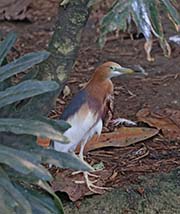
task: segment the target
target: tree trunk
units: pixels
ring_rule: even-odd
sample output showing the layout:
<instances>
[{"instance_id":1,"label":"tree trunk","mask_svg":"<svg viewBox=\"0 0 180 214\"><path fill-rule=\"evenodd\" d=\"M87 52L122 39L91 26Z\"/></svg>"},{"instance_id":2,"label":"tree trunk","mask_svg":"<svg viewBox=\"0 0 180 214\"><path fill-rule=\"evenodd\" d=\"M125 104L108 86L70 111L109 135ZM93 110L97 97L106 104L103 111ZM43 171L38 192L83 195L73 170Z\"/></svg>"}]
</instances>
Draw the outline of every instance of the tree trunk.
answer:
<instances>
[{"instance_id":1,"label":"tree trunk","mask_svg":"<svg viewBox=\"0 0 180 214\"><path fill-rule=\"evenodd\" d=\"M60 87L56 92L52 92L48 94L37 96L28 101L24 106L20 108L14 116L27 117L43 115L47 115L47 114L52 108L68 77L73 68L78 52L80 44L83 29L87 21L89 14L89 10L87 5L90 0L71 0L68 4L63 7L60 7L58 13L58 22L57 20L55 31L49 44L48 50L52 55L45 61L31 70L25 78L29 78L30 75L32 78L42 80L54 80L58 82Z\"/></svg>"}]
</instances>

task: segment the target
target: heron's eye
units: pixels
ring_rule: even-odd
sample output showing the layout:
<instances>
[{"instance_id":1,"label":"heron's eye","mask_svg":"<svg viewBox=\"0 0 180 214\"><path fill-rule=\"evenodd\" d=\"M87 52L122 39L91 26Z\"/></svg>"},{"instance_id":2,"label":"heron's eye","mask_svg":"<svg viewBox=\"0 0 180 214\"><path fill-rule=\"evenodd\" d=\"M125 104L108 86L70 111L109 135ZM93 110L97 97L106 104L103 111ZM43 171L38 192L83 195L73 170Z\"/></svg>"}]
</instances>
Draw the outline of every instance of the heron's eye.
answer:
<instances>
[{"instance_id":1,"label":"heron's eye","mask_svg":"<svg viewBox=\"0 0 180 214\"><path fill-rule=\"evenodd\" d=\"M114 70L114 67L112 66L109 68L112 70Z\"/></svg>"}]
</instances>

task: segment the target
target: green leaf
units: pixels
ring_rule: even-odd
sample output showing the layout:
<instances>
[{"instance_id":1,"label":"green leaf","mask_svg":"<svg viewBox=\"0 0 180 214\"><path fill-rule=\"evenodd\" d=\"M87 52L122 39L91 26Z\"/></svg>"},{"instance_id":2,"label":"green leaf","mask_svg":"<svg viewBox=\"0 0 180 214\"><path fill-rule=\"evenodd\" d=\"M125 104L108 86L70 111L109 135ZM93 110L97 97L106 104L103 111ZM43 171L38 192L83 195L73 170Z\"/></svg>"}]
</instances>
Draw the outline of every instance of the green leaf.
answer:
<instances>
[{"instance_id":1,"label":"green leaf","mask_svg":"<svg viewBox=\"0 0 180 214\"><path fill-rule=\"evenodd\" d=\"M1 65L7 54L13 46L16 40L16 34L14 32L10 32L6 37L0 44L0 65Z\"/></svg>"},{"instance_id":2,"label":"green leaf","mask_svg":"<svg viewBox=\"0 0 180 214\"><path fill-rule=\"evenodd\" d=\"M42 156L42 162L45 163L53 164L54 165L61 168L68 168L76 170L85 171L92 171L92 169L86 162L82 162L75 154L60 152L55 151L51 149L41 149L41 150L37 152ZM36 153L35 149L34 152Z\"/></svg>"},{"instance_id":3,"label":"green leaf","mask_svg":"<svg viewBox=\"0 0 180 214\"><path fill-rule=\"evenodd\" d=\"M133 0L131 6L132 8L131 12L133 17L133 19L138 27L138 28L143 35L145 36L146 40L152 39L150 38L152 37L151 30L152 28L151 23L149 17L149 13L147 5L147 2L142 0Z\"/></svg>"},{"instance_id":4,"label":"green leaf","mask_svg":"<svg viewBox=\"0 0 180 214\"><path fill-rule=\"evenodd\" d=\"M130 15L129 10L131 1L121 0L123 1L116 1L115 3L106 15L101 19L100 24L100 32L99 43L101 48L103 47L106 41L106 34L115 30L117 30L116 29L125 31L127 28L127 22L128 20Z\"/></svg>"},{"instance_id":5,"label":"green leaf","mask_svg":"<svg viewBox=\"0 0 180 214\"><path fill-rule=\"evenodd\" d=\"M5 80L6 79L27 69L32 67L32 66L41 62L49 57L49 53L46 51L40 51L42 52L38 52L27 54L20 58L8 64L7 64L0 68L0 82Z\"/></svg>"},{"instance_id":6,"label":"green leaf","mask_svg":"<svg viewBox=\"0 0 180 214\"><path fill-rule=\"evenodd\" d=\"M34 96L58 89L59 85L54 81L43 81L31 80L27 80L15 86L10 87L5 90L0 92L0 108L15 102L18 101Z\"/></svg>"},{"instance_id":7,"label":"green leaf","mask_svg":"<svg viewBox=\"0 0 180 214\"><path fill-rule=\"evenodd\" d=\"M155 36L163 38L164 37L162 24L160 18L159 11L158 13L157 1L155 0L150 0L152 1L148 1L149 11L149 15L152 26L152 30Z\"/></svg>"},{"instance_id":8,"label":"green leaf","mask_svg":"<svg viewBox=\"0 0 180 214\"><path fill-rule=\"evenodd\" d=\"M158 8L157 1L155 0L150 0L152 1L148 1L149 11L149 15L151 22L152 29L151 29L153 33L159 40L159 42L165 56L170 56L171 54L171 49L168 43L165 38L163 30L163 28L160 17L158 10Z\"/></svg>"},{"instance_id":9,"label":"green leaf","mask_svg":"<svg viewBox=\"0 0 180 214\"><path fill-rule=\"evenodd\" d=\"M44 164L48 163L56 166L62 168L68 168L76 170L86 171L90 171L92 170L87 163L81 161L75 154L60 152L58 152L52 149L48 148L49 149L43 148L35 143L35 140L33 139L29 141L29 137L31 137L26 135L18 138L14 136L7 138L9 139L5 142L1 142L6 146L10 146L15 149L17 149L21 151L30 152L30 155L35 159L40 160L40 162Z\"/></svg>"},{"instance_id":10,"label":"green leaf","mask_svg":"<svg viewBox=\"0 0 180 214\"><path fill-rule=\"evenodd\" d=\"M171 20L174 24L175 25L177 30L179 30L180 26L180 15L179 13L173 5L169 0L161 0L161 1L165 6L167 11L170 15L171 16Z\"/></svg>"},{"instance_id":11,"label":"green leaf","mask_svg":"<svg viewBox=\"0 0 180 214\"><path fill-rule=\"evenodd\" d=\"M51 125L40 121L28 119L18 119L10 118L12 119L6 118L1 118L0 121L0 132L11 132L17 134L27 134L36 136L41 137L43 137L51 139L58 141L62 141L62 143L67 143L67 139L62 135L62 133Z\"/></svg>"},{"instance_id":12,"label":"green leaf","mask_svg":"<svg viewBox=\"0 0 180 214\"><path fill-rule=\"evenodd\" d=\"M39 181L37 184L39 186L50 194L54 199L55 204L56 204L59 209L60 213L64 214L62 213L64 213L63 206L59 198L54 192L51 188L48 183L40 180Z\"/></svg>"},{"instance_id":13,"label":"green leaf","mask_svg":"<svg viewBox=\"0 0 180 214\"><path fill-rule=\"evenodd\" d=\"M0 195L0 201L1 213L6 214L17 213L17 210L21 210L21 213L28 214L32 214L32 210L30 204L23 195L18 189L14 187L5 171L4 171L2 167L0 167L0 190L1 188ZM4 212L2 212L2 208L4 208Z\"/></svg>"},{"instance_id":14,"label":"green leaf","mask_svg":"<svg viewBox=\"0 0 180 214\"><path fill-rule=\"evenodd\" d=\"M16 186L19 190L19 191L23 193L24 196L28 201L31 205L31 206L33 213L34 214L63 214L62 209L59 209L59 208L54 202L53 198L47 192L38 190L36 189L29 188L28 185L26 188L21 186L22 185L17 184Z\"/></svg>"},{"instance_id":15,"label":"green leaf","mask_svg":"<svg viewBox=\"0 0 180 214\"><path fill-rule=\"evenodd\" d=\"M33 155L31 158L29 153L23 151L19 151L15 149L0 145L0 163L1 163L5 164L19 172L26 175L30 175L43 180L48 180L48 181L52 180L52 177L48 171L36 161L35 160L35 156L33 161Z\"/></svg>"},{"instance_id":16,"label":"green leaf","mask_svg":"<svg viewBox=\"0 0 180 214\"><path fill-rule=\"evenodd\" d=\"M35 119L49 124L53 126L55 128L61 132L63 132L63 133L68 129L72 126L71 125L65 121L64 120L60 120L59 118L59 120L51 119L41 116L40 117L32 118L30 119Z\"/></svg>"}]
</instances>

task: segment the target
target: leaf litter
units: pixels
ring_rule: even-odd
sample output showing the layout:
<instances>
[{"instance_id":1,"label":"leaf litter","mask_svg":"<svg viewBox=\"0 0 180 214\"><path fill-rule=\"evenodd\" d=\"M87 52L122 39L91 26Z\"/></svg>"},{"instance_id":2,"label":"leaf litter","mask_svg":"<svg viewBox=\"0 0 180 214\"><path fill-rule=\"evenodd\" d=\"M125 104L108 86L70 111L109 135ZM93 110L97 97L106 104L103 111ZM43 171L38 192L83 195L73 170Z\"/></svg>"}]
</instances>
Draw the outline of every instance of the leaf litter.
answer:
<instances>
[{"instance_id":1,"label":"leaf litter","mask_svg":"<svg viewBox=\"0 0 180 214\"><path fill-rule=\"evenodd\" d=\"M93 160L90 164L94 166L104 166L94 173L99 176L96 185L102 186L106 186L107 183L114 180L118 174L118 172L113 171L113 168L106 168L105 166L108 162L105 160L108 156L113 154L113 149L112 152L103 150L103 148L116 147L125 147L139 142L149 138L157 134L158 130L154 128L140 127L121 127L112 132L106 133L102 133L100 137L94 136L86 145L84 150L87 155L90 151L94 150L98 153L94 153L96 157L101 157L103 161L100 161L93 163ZM85 184L78 184L74 181L79 180L83 181L84 180L82 172L76 175L72 175L72 170L61 170L55 175L55 179L52 183L52 188L56 191L66 192L72 201L76 201L87 195L92 195L93 193L87 188ZM130 155L131 161L133 161L133 156L135 161L139 160L149 154L148 150L142 148ZM104 190L99 193L102 194L105 192ZM103 156L99 152L103 152ZM77 152L79 149L77 147ZM92 156L93 158L93 153Z\"/></svg>"},{"instance_id":2,"label":"leaf litter","mask_svg":"<svg viewBox=\"0 0 180 214\"><path fill-rule=\"evenodd\" d=\"M177 110L168 108L151 111L151 110L147 108L140 110L137 114L137 119L146 123L150 126L155 127L160 130L162 130L162 132L163 136L170 140L176 140L180 141L180 110Z\"/></svg>"},{"instance_id":3,"label":"leaf litter","mask_svg":"<svg viewBox=\"0 0 180 214\"><path fill-rule=\"evenodd\" d=\"M180 111L166 108L156 111L151 111L148 109L142 109L137 114L137 120L146 123L152 127L123 127L117 128L110 132L106 133L102 133L100 137L94 136L87 144L85 148L85 152L87 160L91 165L103 164L104 168L95 172L95 174L99 176L97 183L97 185L109 187L118 187L123 186L124 183L130 183L133 181L138 180L138 175L145 173L150 173L160 171L167 171L171 169L172 165L180 166L180 149L174 150L174 148L177 148L175 144L168 144L169 140L179 140L180 122ZM66 192L72 201L76 201L83 198L85 196L95 194L88 190L85 184L76 184L74 180L83 180L83 175L80 174L73 176L71 170L61 170L55 175L55 179L52 183L52 187L56 191ZM162 130L162 135L157 135ZM103 190L100 194L104 194Z\"/></svg>"}]
</instances>

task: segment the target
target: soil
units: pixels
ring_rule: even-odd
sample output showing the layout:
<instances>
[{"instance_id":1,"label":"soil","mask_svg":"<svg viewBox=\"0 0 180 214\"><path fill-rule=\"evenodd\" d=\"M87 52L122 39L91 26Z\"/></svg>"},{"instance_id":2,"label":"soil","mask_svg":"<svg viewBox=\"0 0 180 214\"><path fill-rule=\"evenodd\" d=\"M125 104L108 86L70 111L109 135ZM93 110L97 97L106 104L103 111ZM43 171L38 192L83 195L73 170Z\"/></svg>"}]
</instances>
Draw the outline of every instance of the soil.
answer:
<instances>
[{"instance_id":1,"label":"soil","mask_svg":"<svg viewBox=\"0 0 180 214\"><path fill-rule=\"evenodd\" d=\"M172 54L170 58L164 56L157 39L154 39L152 54L156 61L152 62L147 62L144 47L145 38L141 37L137 37L133 41L128 34L121 34L118 38L111 36L103 49L99 49L97 42L97 24L99 19L103 13L103 9L100 8L90 16L89 20L84 30L78 58L71 76L67 83L72 93L65 98L60 95L55 111L55 115L60 114L62 110L72 97L79 89L81 83L85 83L90 77L97 65L110 60L120 63L121 65L133 68L140 66L145 70L148 75L146 76L139 74L128 76L123 76L113 81L115 86L114 118L121 117L132 120L136 120L136 113L143 108L147 107L153 110L168 108L173 109L180 110L180 45L170 42L172 50ZM150 140L124 148L112 148L102 151L105 155L98 156L95 151L88 154L88 161L95 162L103 161L105 165L106 169L110 168L117 172L116 179L108 182L109 186L121 186L128 182L138 182L138 176L144 174L156 172L169 171L180 165L180 143L177 141L172 141L161 136L158 136ZM4 35L11 30L18 32L19 36L15 48L16 50L11 54L11 58L30 52L45 49L52 34L55 24L58 4L59 0L34 0L28 11L29 20L18 22L8 22L6 21L0 22L0 29ZM137 159L135 162L131 161L131 155L145 146L149 151L148 155L141 159ZM165 34L167 39L176 33L171 24L167 19L163 19L164 24ZM107 151L112 153L107 157ZM53 110L51 116L53 117Z\"/></svg>"}]
</instances>

